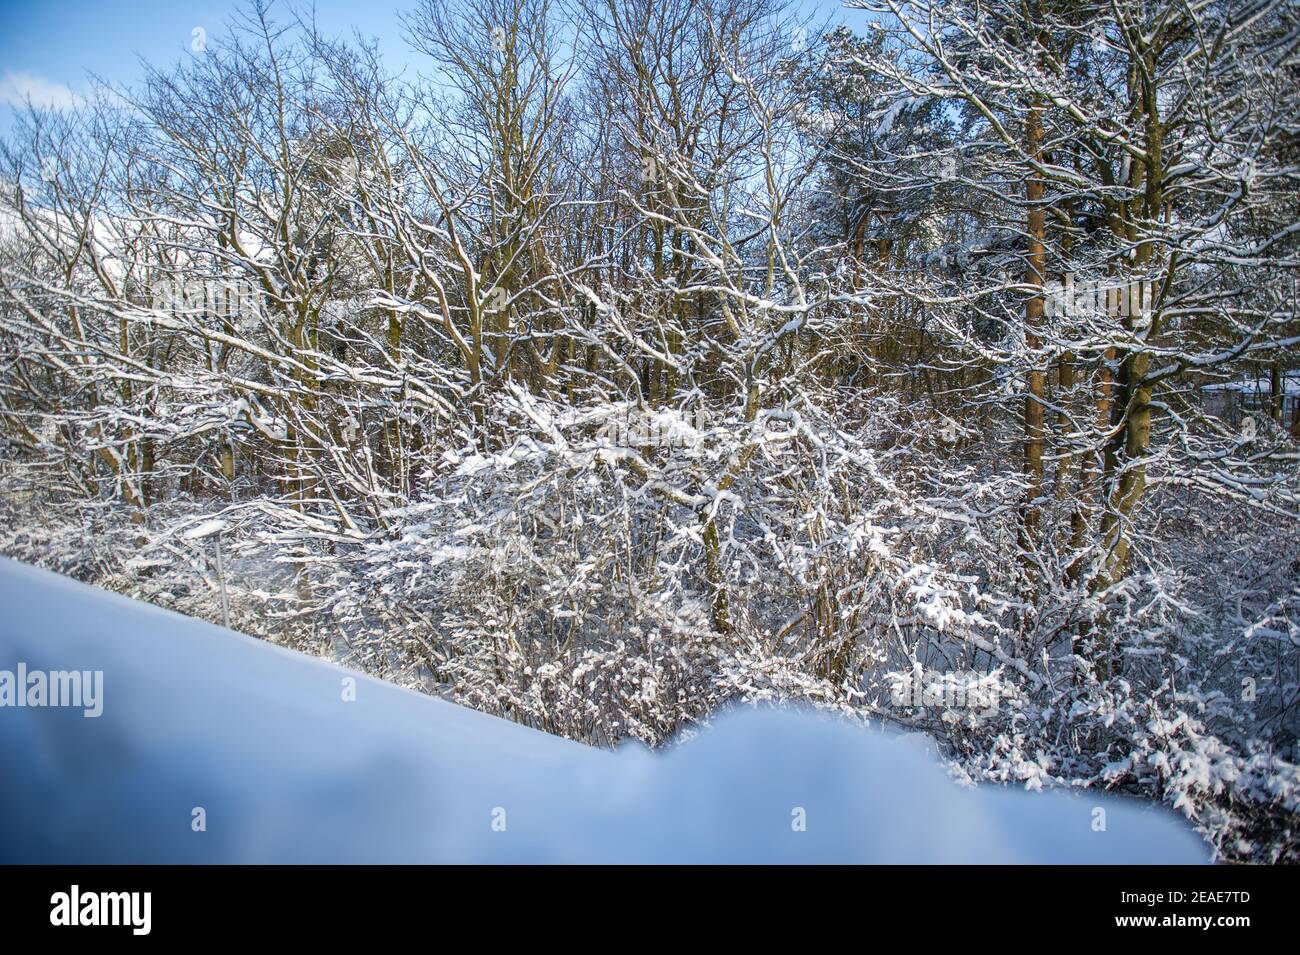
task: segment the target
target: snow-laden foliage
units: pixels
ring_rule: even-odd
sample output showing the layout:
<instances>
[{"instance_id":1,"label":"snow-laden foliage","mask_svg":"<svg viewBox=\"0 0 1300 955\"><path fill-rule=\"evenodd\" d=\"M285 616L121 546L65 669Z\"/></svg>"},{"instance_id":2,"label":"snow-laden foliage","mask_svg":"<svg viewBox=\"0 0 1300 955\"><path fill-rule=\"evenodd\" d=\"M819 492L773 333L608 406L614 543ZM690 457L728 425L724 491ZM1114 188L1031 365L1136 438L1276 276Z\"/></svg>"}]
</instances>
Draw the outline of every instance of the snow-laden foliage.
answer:
<instances>
[{"instance_id":1,"label":"snow-laden foliage","mask_svg":"<svg viewBox=\"0 0 1300 955\"><path fill-rule=\"evenodd\" d=\"M640 0L558 9L541 0L492 0L483 5L424 3L406 26L437 78L390 77L374 51L277 25L261 6L195 61L67 113L26 116L0 150L0 552L581 741L667 743L730 702L797 701L931 733L960 781L1121 791L1165 802L1194 821L1224 859L1295 862L1300 824L1300 411L1295 390L1300 264L1300 27L1293 4L1244 0L1179 9L1143 2L1023 5L859 0L874 25L813 37L773 0Z\"/></svg>"}]
</instances>

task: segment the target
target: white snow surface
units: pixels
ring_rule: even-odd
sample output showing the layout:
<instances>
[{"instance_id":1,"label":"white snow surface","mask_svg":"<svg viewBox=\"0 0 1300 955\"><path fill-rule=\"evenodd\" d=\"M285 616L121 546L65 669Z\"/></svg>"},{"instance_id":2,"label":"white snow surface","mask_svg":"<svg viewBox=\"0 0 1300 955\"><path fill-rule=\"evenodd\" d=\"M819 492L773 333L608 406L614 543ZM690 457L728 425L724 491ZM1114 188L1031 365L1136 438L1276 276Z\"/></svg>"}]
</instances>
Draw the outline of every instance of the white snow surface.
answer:
<instances>
[{"instance_id":1,"label":"white snow surface","mask_svg":"<svg viewBox=\"0 0 1300 955\"><path fill-rule=\"evenodd\" d=\"M196 540L205 538L224 530L227 522L220 520L208 520L196 526L184 530L181 535L183 539L190 540Z\"/></svg>"},{"instance_id":2,"label":"white snow surface","mask_svg":"<svg viewBox=\"0 0 1300 955\"><path fill-rule=\"evenodd\" d=\"M803 710L737 708L686 742L655 754L638 745L604 752L378 681L329 663L0 558L0 670L103 670L103 714L87 719L79 708L0 707L0 747L6 774L0 790L0 862L575 862L1196 863L1208 861L1208 849L1187 826L1160 807L1108 795L959 787L926 748L889 731L855 726ZM206 832L191 829L196 807L206 812ZM342 686L355 678L356 699L345 702Z\"/></svg>"}]
</instances>

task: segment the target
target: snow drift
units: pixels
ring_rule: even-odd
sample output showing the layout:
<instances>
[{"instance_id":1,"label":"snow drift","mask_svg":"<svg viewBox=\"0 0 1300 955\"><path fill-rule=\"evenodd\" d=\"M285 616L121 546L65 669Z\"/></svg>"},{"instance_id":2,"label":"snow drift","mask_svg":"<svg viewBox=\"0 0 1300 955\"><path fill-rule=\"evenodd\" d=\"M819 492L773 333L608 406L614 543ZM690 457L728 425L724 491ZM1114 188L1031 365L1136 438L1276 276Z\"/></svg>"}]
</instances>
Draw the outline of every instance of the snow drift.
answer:
<instances>
[{"instance_id":1,"label":"snow drift","mask_svg":"<svg viewBox=\"0 0 1300 955\"><path fill-rule=\"evenodd\" d=\"M0 558L0 671L101 671L102 715L88 718L75 706L0 706L0 747L6 779L0 790L0 862L947 862L1192 863L1207 861L1208 850L1188 828L1160 808L1112 796L961 788L915 740L798 711L737 710L662 756L637 746L610 753L547 735L24 565Z\"/></svg>"}]
</instances>

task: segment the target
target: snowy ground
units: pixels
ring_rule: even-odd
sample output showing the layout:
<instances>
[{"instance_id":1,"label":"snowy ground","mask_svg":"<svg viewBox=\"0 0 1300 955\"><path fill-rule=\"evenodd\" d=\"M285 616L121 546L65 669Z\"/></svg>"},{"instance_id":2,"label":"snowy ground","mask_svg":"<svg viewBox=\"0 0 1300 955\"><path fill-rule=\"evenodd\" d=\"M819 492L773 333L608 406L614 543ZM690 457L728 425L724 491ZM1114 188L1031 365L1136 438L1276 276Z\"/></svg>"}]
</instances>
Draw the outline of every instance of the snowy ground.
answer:
<instances>
[{"instance_id":1,"label":"snowy ground","mask_svg":"<svg viewBox=\"0 0 1300 955\"><path fill-rule=\"evenodd\" d=\"M960 788L916 741L799 712L751 710L724 715L698 737L659 756L639 747L607 753L389 685L315 659L0 558L0 671L103 671L102 716L84 717L82 708L0 706L0 748L6 779L0 790L0 862L1130 862L1191 863L1207 861L1207 849L1189 828L1162 809L1116 797Z\"/></svg>"}]
</instances>

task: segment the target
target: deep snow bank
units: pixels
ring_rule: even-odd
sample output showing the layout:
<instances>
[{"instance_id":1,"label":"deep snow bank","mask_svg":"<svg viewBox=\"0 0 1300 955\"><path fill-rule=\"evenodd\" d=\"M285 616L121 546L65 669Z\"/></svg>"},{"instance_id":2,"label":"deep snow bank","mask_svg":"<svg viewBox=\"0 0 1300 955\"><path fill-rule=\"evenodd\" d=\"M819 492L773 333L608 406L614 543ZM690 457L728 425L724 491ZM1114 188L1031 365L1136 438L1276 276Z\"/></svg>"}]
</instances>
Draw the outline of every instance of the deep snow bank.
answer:
<instances>
[{"instance_id":1,"label":"deep snow bank","mask_svg":"<svg viewBox=\"0 0 1300 955\"><path fill-rule=\"evenodd\" d=\"M102 716L87 719L79 707L0 706L0 862L560 861L1201 862L1209 857L1204 845L1180 822L1156 807L1096 795L960 789L921 748L890 734L841 724L809 713L746 710L725 716L697 738L661 756L636 748L606 753L395 687L289 651L0 558L0 672L102 671ZM193 830L197 810L202 809L207 831ZM1097 809L1105 811L1105 831L1096 831Z\"/></svg>"}]
</instances>

